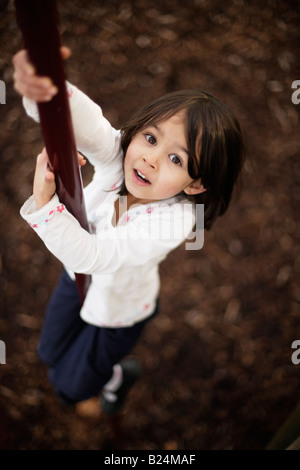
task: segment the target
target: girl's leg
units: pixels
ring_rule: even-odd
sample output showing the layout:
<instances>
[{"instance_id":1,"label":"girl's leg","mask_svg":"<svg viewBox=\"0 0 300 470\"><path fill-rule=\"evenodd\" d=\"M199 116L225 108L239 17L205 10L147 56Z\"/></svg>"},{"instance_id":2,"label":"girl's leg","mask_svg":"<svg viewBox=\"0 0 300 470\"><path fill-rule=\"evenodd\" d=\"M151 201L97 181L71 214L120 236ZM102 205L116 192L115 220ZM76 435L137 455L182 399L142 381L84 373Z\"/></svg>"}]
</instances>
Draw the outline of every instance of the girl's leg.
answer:
<instances>
[{"instance_id":1,"label":"girl's leg","mask_svg":"<svg viewBox=\"0 0 300 470\"><path fill-rule=\"evenodd\" d=\"M93 396L100 394L102 388L109 380L112 376L113 372L113 366L119 362L130 353L141 335L144 328L149 318L128 328L100 328L87 324L79 332L60 359L51 370L50 379L55 389L57 395L62 397L70 403L85 400Z\"/></svg>"},{"instance_id":2,"label":"girl's leg","mask_svg":"<svg viewBox=\"0 0 300 470\"><path fill-rule=\"evenodd\" d=\"M80 331L85 325L79 315L81 307L80 300L77 289L76 282L71 279L64 270L61 276L49 302L46 311L44 323L38 348L38 352L39 356L44 363L51 367L55 364L68 348L70 344Z\"/></svg>"}]
</instances>

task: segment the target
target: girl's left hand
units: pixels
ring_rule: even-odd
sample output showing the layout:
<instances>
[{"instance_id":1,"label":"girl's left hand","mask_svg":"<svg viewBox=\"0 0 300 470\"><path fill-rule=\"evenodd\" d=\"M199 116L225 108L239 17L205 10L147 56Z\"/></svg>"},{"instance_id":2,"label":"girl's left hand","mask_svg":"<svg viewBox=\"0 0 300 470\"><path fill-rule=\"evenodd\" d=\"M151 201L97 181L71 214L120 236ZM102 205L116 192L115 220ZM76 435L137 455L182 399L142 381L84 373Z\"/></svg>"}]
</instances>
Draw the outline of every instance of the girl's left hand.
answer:
<instances>
[{"instance_id":1,"label":"girl's left hand","mask_svg":"<svg viewBox=\"0 0 300 470\"><path fill-rule=\"evenodd\" d=\"M49 202L53 196L56 190L55 177L54 173L50 170L49 166L49 162L48 155L45 148L44 148L41 154L37 156L33 187L33 193L36 204L38 209L39 209Z\"/></svg>"},{"instance_id":2,"label":"girl's left hand","mask_svg":"<svg viewBox=\"0 0 300 470\"><path fill-rule=\"evenodd\" d=\"M50 201L55 193L56 189L55 178L54 172L50 170L49 164L49 160L47 152L45 148L44 148L41 154L37 156L36 164L33 187L33 193L36 204L38 209L42 208L46 204ZM80 166L85 165L86 161L82 155L78 153L78 161Z\"/></svg>"},{"instance_id":3,"label":"girl's left hand","mask_svg":"<svg viewBox=\"0 0 300 470\"><path fill-rule=\"evenodd\" d=\"M14 72L13 76L14 82L14 87L17 92L23 96L38 102L45 102L49 101L57 94L58 90L49 77L41 76L37 76L35 68L28 58L27 50L23 49L16 53L13 57L12 61L14 68ZM63 45L60 49L61 55L63 59L69 58L71 54L71 50Z\"/></svg>"}]
</instances>

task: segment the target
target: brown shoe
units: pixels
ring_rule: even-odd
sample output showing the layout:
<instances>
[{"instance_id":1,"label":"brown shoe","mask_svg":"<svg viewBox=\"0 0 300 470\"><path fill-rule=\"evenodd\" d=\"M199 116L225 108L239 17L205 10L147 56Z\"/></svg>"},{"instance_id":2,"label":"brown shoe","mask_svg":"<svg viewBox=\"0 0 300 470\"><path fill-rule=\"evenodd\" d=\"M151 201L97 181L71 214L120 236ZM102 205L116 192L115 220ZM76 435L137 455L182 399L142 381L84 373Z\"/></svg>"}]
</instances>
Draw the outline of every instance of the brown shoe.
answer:
<instances>
[{"instance_id":1,"label":"brown shoe","mask_svg":"<svg viewBox=\"0 0 300 470\"><path fill-rule=\"evenodd\" d=\"M101 407L99 401L99 397L97 396L98 397L93 397L87 400L82 401L77 403L75 406L76 413L81 417L88 418L98 418L101 416L102 412Z\"/></svg>"}]
</instances>

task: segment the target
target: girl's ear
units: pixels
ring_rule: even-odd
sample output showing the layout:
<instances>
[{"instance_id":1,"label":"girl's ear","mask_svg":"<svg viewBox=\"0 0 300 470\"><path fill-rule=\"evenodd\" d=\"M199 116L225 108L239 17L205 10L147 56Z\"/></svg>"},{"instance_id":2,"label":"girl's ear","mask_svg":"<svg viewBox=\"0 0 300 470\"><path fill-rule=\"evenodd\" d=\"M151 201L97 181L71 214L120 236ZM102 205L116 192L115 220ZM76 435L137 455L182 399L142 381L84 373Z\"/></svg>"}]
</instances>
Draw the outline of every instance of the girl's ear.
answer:
<instances>
[{"instance_id":1,"label":"girl's ear","mask_svg":"<svg viewBox=\"0 0 300 470\"><path fill-rule=\"evenodd\" d=\"M201 179L197 179L197 180L192 181L192 183L184 189L184 192L188 195L194 195L202 193L206 191L206 189L201 183Z\"/></svg>"}]
</instances>

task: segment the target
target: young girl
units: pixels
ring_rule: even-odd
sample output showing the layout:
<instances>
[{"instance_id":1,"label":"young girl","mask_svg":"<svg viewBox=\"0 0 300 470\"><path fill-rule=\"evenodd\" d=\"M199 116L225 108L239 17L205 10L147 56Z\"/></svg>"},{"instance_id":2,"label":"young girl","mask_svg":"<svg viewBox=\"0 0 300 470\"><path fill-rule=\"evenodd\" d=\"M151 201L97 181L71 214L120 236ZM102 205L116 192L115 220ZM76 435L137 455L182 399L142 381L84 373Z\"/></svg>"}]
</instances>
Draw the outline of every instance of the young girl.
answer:
<instances>
[{"instance_id":1,"label":"young girl","mask_svg":"<svg viewBox=\"0 0 300 470\"><path fill-rule=\"evenodd\" d=\"M47 155L44 149L37 159L32 195L21 208L21 214L50 250L63 264L65 269L48 306L38 351L40 358L49 366L49 377L57 396L65 402L73 404L97 395L101 397L102 408L107 413L115 413L121 410L128 392L140 373L139 363L125 358L135 345L147 322L157 314L160 284L159 277L159 264L169 253L189 237L197 221L195 207L204 203L204 228L209 229L217 217L224 214L230 202L232 191L243 165L243 149L240 125L230 109L210 94L203 91L187 90L170 93L158 99L138 112L119 130L114 129L103 116L101 108L75 87L67 84L77 148L95 166L93 180L84 190L87 213L91 228L91 234L84 230L61 202L55 192L54 174L49 171ZM37 108L33 100L48 101L57 91L48 78L36 76L24 50L13 58L15 87L24 97L24 104L28 114L38 121ZM80 301L73 273L91 274L92 282L82 306Z\"/></svg>"}]
</instances>

